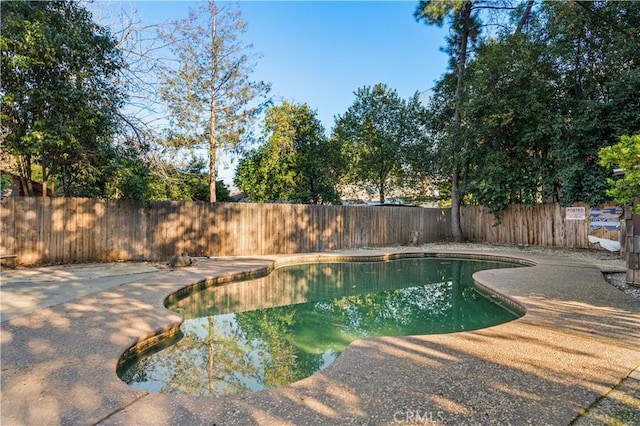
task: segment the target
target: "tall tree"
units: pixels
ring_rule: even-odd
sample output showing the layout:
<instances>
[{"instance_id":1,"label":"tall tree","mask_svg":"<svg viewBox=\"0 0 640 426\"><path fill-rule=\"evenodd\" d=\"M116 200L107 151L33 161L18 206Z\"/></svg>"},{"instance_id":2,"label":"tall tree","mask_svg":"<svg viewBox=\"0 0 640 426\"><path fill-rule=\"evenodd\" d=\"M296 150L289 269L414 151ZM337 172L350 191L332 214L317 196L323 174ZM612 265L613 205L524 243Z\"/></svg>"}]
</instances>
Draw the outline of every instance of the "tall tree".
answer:
<instances>
[{"instance_id":1,"label":"tall tree","mask_svg":"<svg viewBox=\"0 0 640 426\"><path fill-rule=\"evenodd\" d=\"M336 188L343 164L339 147L333 140L328 140L325 135L323 126L309 106L305 104L291 104L286 102L281 105L269 108L265 118L265 133L263 143L240 161L237 169L235 181L239 188L248 194L252 200L258 202L289 202L309 204L339 203L339 195Z\"/></svg>"},{"instance_id":2,"label":"tall tree","mask_svg":"<svg viewBox=\"0 0 640 426\"><path fill-rule=\"evenodd\" d=\"M610 171L598 165L598 152L602 147L615 144L625 134L638 134L640 130L640 73L638 67L640 52L636 43L630 42L629 37L640 38L640 2L617 2L596 1L589 3L589 11L574 3L544 3L540 11L539 25L532 34L549 47L558 77L553 83L558 106L555 115L562 118L562 124L558 129L559 134L551 153L547 187L554 189L548 195L565 205L580 201L595 205L606 200L607 179Z\"/></svg>"},{"instance_id":3,"label":"tall tree","mask_svg":"<svg viewBox=\"0 0 640 426\"><path fill-rule=\"evenodd\" d=\"M160 93L170 108L172 126L167 137L170 144L191 149L206 146L209 156L209 172L210 202L216 202L215 184L217 175L216 163L219 149L235 149L248 137L251 122L266 104L265 98L270 86L262 82L251 81L249 77L254 65L254 57L250 54L251 46L243 44L240 37L246 30L246 25L239 13L228 4L220 6L214 1L210 0L197 11L192 11L187 19L173 22L172 31L160 31L161 37L169 44L178 64L164 67L161 73L163 86Z\"/></svg>"},{"instance_id":4,"label":"tall tree","mask_svg":"<svg viewBox=\"0 0 640 426\"><path fill-rule=\"evenodd\" d=\"M401 179L403 171L403 148L410 132L405 123L407 115L407 103L399 97L396 91L384 84L379 83L374 86L366 86L358 89L355 93L356 98L353 103L343 115L336 118L333 137L342 145L349 167L345 182L363 186L371 185L377 189L381 203L385 202L387 189L394 179Z\"/></svg>"},{"instance_id":5,"label":"tall tree","mask_svg":"<svg viewBox=\"0 0 640 426\"><path fill-rule=\"evenodd\" d=\"M515 33L517 34L522 32L525 26L530 19L531 17L532 11L534 4L534 0L528 0L521 15L520 19L516 28Z\"/></svg>"},{"instance_id":6,"label":"tall tree","mask_svg":"<svg viewBox=\"0 0 640 426\"><path fill-rule=\"evenodd\" d=\"M451 213L452 235L455 241L463 241L463 235L460 220L460 210L462 199L460 188L460 179L466 167L465 143L462 133L462 115L464 83L468 49L469 44L478 34L478 25L471 0L460 1L456 0L421 0L413 16L419 21L423 21L428 24L441 26L449 16L452 20L452 35L449 39L449 53L451 57L451 68L455 69L456 81L456 87L454 97L454 109L451 136L448 142L459 148L454 150L460 152L459 161L453 162L450 172L451 180Z\"/></svg>"},{"instance_id":7,"label":"tall tree","mask_svg":"<svg viewBox=\"0 0 640 426\"><path fill-rule=\"evenodd\" d=\"M469 64L467 78L468 85L465 115L472 125L467 127L467 135L474 140L470 158L467 190L473 201L485 205L496 213L513 203L535 203L541 199L540 190L544 187L551 149L558 136L557 129L562 126L562 120L555 112L558 104L553 82L557 76L553 69L553 58L549 55L547 46L520 33L507 34L498 40L490 40L479 47L476 58Z\"/></svg>"},{"instance_id":8,"label":"tall tree","mask_svg":"<svg viewBox=\"0 0 640 426\"><path fill-rule=\"evenodd\" d=\"M105 159L114 158L118 150L111 145L117 111L124 99L116 83L117 72L123 65L113 37L108 30L92 22L91 14L76 2L70 1L42 2L14 1L0 3L2 17L0 41L1 48L2 98L1 115L3 140L2 148L18 159L19 173L30 183L37 169L45 189L48 182L61 184L64 195L76 195L79 188L83 190L91 187L99 193L104 191L110 168L101 167ZM26 184L26 193L33 194L33 188Z\"/></svg>"},{"instance_id":9,"label":"tall tree","mask_svg":"<svg viewBox=\"0 0 640 426\"><path fill-rule=\"evenodd\" d=\"M467 66L461 108L462 121L455 125L456 91L458 80L452 71L439 81L430 104L430 129L437 144L439 157L449 162L462 161L466 200L486 205L497 213L511 203L533 203L543 201L558 201L564 205L582 201L592 205L606 201L606 184L610 171L598 166L597 155L599 148L615 143L623 134L637 134L639 127L640 83L637 68L639 50L629 41L638 37L640 25L640 5L632 2L597 2L588 3L588 11L583 4L546 2L534 11L531 2L515 10L511 27L493 33L491 38L479 44ZM474 7L484 7L488 4L474 3Z\"/></svg>"}]
</instances>

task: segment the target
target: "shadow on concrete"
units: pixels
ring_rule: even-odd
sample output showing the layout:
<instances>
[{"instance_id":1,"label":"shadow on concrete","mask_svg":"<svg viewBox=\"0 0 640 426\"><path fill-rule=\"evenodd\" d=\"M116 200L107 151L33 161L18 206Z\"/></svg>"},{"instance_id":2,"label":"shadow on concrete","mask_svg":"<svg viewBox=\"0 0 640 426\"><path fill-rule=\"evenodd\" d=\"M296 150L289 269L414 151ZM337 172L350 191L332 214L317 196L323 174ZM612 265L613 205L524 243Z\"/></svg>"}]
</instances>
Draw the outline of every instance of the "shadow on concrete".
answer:
<instances>
[{"instance_id":1,"label":"shadow on concrete","mask_svg":"<svg viewBox=\"0 0 640 426\"><path fill-rule=\"evenodd\" d=\"M148 394L129 387L117 378L115 371L118 358L127 348L164 330L177 326L182 318L161 307L166 295L202 278L251 270L271 264L267 259L207 263L198 268L181 270L116 287L4 322L0 331L2 370L2 424L279 424L409 424L413 423L470 424L567 424L636 368L640 360L636 333L640 326L640 304L607 293L616 289L575 268L563 272L564 296L545 296L545 291L554 292L559 282L536 288L536 282L558 278L558 271L544 272L544 268L518 268L519 286L503 285L500 274L494 274L492 285L507 295L511 291L530 311L520 320L482 330L450 334L357 340L326 370L289 386L241 396L213 398ZM573 288L579 282L583 291L598 294L582 297ZM513 282L507 274L504 282Z\"/></svg>"}]
</instances>

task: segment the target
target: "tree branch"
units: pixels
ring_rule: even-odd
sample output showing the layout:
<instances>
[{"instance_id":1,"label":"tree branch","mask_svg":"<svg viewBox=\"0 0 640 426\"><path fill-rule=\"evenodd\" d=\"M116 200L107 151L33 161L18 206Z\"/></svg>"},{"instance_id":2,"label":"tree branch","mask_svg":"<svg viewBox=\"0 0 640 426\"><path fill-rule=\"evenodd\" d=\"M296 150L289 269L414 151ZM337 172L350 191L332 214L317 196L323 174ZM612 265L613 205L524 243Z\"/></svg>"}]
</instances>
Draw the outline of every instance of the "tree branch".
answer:
<instances>
[{"instance_id":1,"label":"tree branch","mask_svg":"<svg viewBox=\"0 0 640 426\"><path fill-rule=\"evenodd\" d=\"M640 40L630 33L621 27L615 22L592 9L583 1L575 0L573 2L584 9L591 14L597 18L601 21L611 26L612 28L626 36L626 38L635 43L640 45Z\"/></svg>"},{"instance_id":2,"label":"tree branch","mask_svg":"<svg viewBox=\"0 0 640 426\"><path fill-rule=\"evenodd\" d=\"M526 7L524 12L519 22L515 32L517 34L521 32L524 26L528 20L533 6L534 4L534 0L529 0Z\"/></svg>"}]
</instances>

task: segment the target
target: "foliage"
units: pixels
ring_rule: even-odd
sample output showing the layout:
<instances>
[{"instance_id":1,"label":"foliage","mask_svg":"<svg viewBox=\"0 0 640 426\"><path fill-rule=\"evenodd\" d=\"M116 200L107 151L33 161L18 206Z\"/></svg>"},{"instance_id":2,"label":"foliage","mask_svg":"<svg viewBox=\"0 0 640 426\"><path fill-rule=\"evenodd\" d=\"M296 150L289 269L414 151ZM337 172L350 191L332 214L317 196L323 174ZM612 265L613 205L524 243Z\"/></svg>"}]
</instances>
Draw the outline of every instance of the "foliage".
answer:
<instances>
[{"instance_id":1,"label":"foliage","mask_svg":"<svg viewBox=\"0 0 640 426\"><path fill-rule=\"evenodd\" d=\"M13 1L0 3L2 18L0 44L1 48L2 96L1 116L3 140L2 148L18 159L19 174L31 181L36 168L41 172L43 183L58 183L64 195L80 195L84 192L103 195L107 184L114 174L112 167L103 167L104 161L111 158L118 149L111 144L116 114L123 100L117 84L117 72L123 65L110 32L92 22L90 13L74 1L40 2Z\"/></svg>"},{"instance_id":2,"label":"foliage","mask_svg":"<svg viewBox=\"0 0 640 426\"><path fill-rule=\"evenodd\" d=\"M611 188L607 190L607 195L615 198L616 202L622 205L631 205L635 203L634 213L640 214L640 133L639 135L629 136L624 135L617 144L602 148L599 152L600 164L604 167L608 168L613 167L622 169L624 176L619 179L608 178L607 182Z\"/></svg>"},{"instance_id":3,"label":"foliage","mask_svg":"<svg viewBox=\"0 0 640 426\"><path fill-rule=\"evenodd\" d=\"M263 100L269 88L266 83L249 81L249 76L253 68L252 57L249 53L251 46L243 45L239 38L247 28L239 12L226 5L220 7L212 0L201 6L199 11L192 11L187 19L172 22L172 32L160 31L160 36L169 44L179 66L165 66L161 73L162 88L161 95L168 105L171 113L171 127L167 136L167 144L190 149L207 147L209 155L210 201L215 202L216 163L218 150L237 148L248 138L250 123L265 104Z\"/></svg>"},{"instance_id":4,"label":"foliage","mask_svg":"<svg viewBox=\"0 0 640 426\"><path fill-rule=\"evenodd\" d=\"M624 134L637 134L640 129L640 74L637 65L640 61L640 50L636 41L640 35L640 4L633 2L612 2L596 1L576 3L545 2L534 10L516 8L511 25L504 27L477 43L467 67L462 93L458 94L459 81L453 62L450 71L437 82L428 107L429 113L428 131L437 151L436 177L457 171L463 176L460 188L464 201L484 204L497 213L511 203L559 202L564 205L580 202L595 205L607 200L606 185L610 172L598 164L598 150L614 143ZM436 14L425 21L440 24L445 21ZM480 8L488 5L477 1L472 8ZM456 109L461 117L456 127ZM455 30L454 15L450 24Z\"/></svg>"},{"instance_id":5,"label":"foliage","mask_svg":"<svg viewBox=\"0 0 640 426\"><path fill-rule=\"evenodd\" d=\"M379 194L380 202L384 204L387 187L404 179L406 170L403 154L424 150L423 139L425 115L417 94L408 101L401 99L396 91L384 84L379 83L374 86L366 86L358 89L355 93L356 98L353 103L343 115L337 117L332 138L342 147L345 158L349 166L345 179L346 183L362 186L370 185L375 187ZM425 171L428 167L420 168L413 162L414 170Z\"/></svg>"},{"instance_id":6,"label":"foliage","mask_svg":"<svg viewBox=\"0 0 640 426\"><path fill-rule=\"evenodd\" d=\"M336 181L344 175L344 182L376 188L383 201L390 187L401 183L415 188L427 181L452 197L452 215L461 202L482 203L497 213L511 203L558 201L564 205L580 202L596 205L612 197L627 200L622 179L607 193L611 172L604 164L618 160L605 148L640 132L640 2L529 2L505 9L506 1L420 0L413 17L425 24L451 27L444 50L450 55L449 69L435 84L426 110L416 95L405 101L384 84L358 89L353 105L338 119L329 140L309 106L286 104L268 111L261 145L242 159L236 179L254 200L317 203L337 203ZM40 2L14 1L1 3L1 128L3 154L16 161L15 172L63 195L136 199L222 200L225 188L216 178L216 159L220 148L241 151L248 141L253 120L266 104L267 84L249 80L256 58L241 40L246 25L234 8L208 1L201 9L161 30L162 40L172 47L174 64L161 67L162 95L171 114L169 129L159 138L124 109L125 93L145 71L132 75L121 54L137 50L133 39L117 41L107 29L93 23L90 13L75 1ZM479 18L483 8L511 20L499 29L485 34ZM179 165L183 151L208 147L208 162L198 159ZM176 155L168 159L154 158L151 153L158 139ZM151 48L144 56L150 71L158 63ZM130 93L154 86L150 77Z\"/></svg>"},{"instance_id":7,"label":"foliage","mask_svg":"<svg viewBox=\"0 0 640 426\"><path fill-rule=\"evenodd\" d=\"M480 48L476 59L470 64L467 77L468 85L467 93L468 101L464 113L472 125L466 128L467 137L474 141L469 162L467 185L464 190L471 194L474 201L487 206L495 212L506 208L509 204L516 203L532 204L538 201L548 160L547 155L557 135L554 131L562 125L561 120L553 114L555 102L551 61L544 51L546 46L516 34L498 41L491 40Z\"/></svg>"},{"instance_id":8,"label":"foliage","mask_svg":"<svg viewBox=\"0 0 640 426\"><path fill-rule=\"evenodd\" d=\"M438 176L438 171L436 167L437 155L433 141L429 132L429 123L430 117L427 109L423 104L418 92L409 98L406 102L401 124L404 128L404 134L401 152L404 182L407 186L415 189L415 201L422 201L437 198L434 194L434 187L438 185L441 180Z\"/></svg>"},{"instance_id":9,"label":"foliage","mask_svg":"<svg viewBox=\"0 0 640 426\"><path fill-rule=\"evenodd\" d=\"M5 188L13 184L13 179L11 175L3 173L0 173L0 194L4 193Z\"/></svg>"},{"instance_id":10,"label":"foliage","mask_svg":"<svg viewBox=\"0 0 640 426\"><path fill-rule=\"evenodd\" d=\"M108 150L103 151L96 162L99 166L89 169L85 168L86 173L82 174L82 178L73 183L70 187L74 195L85 197L93 197L127 199L139 202L145 202L149 197L149 185L152 179L151 165L144 158L144 154L134 147L126 145L115 145L111 144Z\"/></svg>"},{"instance_id":11,"label":"foliage","mask_svg":"<svg viewBox=\"0 0 640 426\"><path fill-rule=\"evenodd\" d=\"M178 167L169 163L164 163L155 167L153 171L149 185L148 199L160 201L174 200L181 201L209 201L209 176L206 170L206 162L201 159L196 157L192 157L189 162L182 167ZM229 191L221 179L216 182L216 192L217 200L223 202L231 202L235 201L231 196Z\"/></svg>"},{"instance_id":12,"label":"foliage","mask_svg":"<svg viewBox=\"0 0 640 426\"><path fill-rule=\"evenodd\" d=\"M232 197L230 190L222 180L216 180L216 197L217 201L222 202L233 202L237 201Z\"/></svg>"},{"instance_id":13,"label":"foliage","mask_svg":"<svg viewBox=\"0 0 640 426\"><path fill-rule=\"evenodd\" d=\"M262 145L250 152L238 165L235 180L237 186L256 202L287 202L310 204L339 203L339 195L336 186L342 165L339 148L335 142L326 138L323 127L310 107L305 104L291 104L286 102L281 105L269 108L265 118L265 127Z\"/></svg>"},{"instance_id":14,"label":"foliage","mask_svg":"<svg viewBox=\"0 0 640 426\"><path fill-rule=\"evenodd\" d=\"M547 178L556 189L548 194L565 205L578 201L594 205L606 200L606 181L610 172L598 165L598 152L602 147L616 143L622 135L640 133L640 73L637 65L640 61L640 51L637 44L629 43L627 35L618 29L625 28L640 36L640 5L636 2L613 2L598 1L587 4L596 15L575 4L545 3L540 12L540 26L532 35L548 45L554 61L554 70L559 77L551 83L556 87L555 95L558 100L556 113L563 121L549 156L548 168L551 172Z\"/></svg>"}]
</instances>

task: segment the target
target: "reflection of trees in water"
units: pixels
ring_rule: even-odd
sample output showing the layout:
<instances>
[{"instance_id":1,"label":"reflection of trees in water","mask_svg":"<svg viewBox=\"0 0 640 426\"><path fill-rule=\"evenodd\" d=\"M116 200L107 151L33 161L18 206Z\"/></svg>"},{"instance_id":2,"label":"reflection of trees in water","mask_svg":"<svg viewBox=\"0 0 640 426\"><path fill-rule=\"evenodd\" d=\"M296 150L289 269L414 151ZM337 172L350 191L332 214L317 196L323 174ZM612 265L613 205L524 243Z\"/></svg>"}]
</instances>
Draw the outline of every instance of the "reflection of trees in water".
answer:
<instances>
[{"instance_id":1,"label":"reflection of trees in water","mask_svg":"<svg viewBox=\"0 0 640 426\"><path fill-rule=\"evenodd\" d=\"M150 374L151 369L149 365L151 360L148 357L137 360L124 368L122 371L119 371L119 377L126 383L146 383L151 381Z\"/></svg>"},{"instance_id":2,"label":"reflection of trees in water","mask_svg":"<svg viewBox=\"0 0 640 426\"><path fill-rule=\"evenodd\" d=\"M221 286L210 287L175 302L167 307L178 312L186 318L194 318L233 312L241 312L273 307L325 300L330 300L341 297L366 293L372 293L406 287L450 280L450 265L441 263L440 259L423 258L421 259L408 259L385 262L357 262L293 265L277 269L267 276L247 281L232 282Z\"/></svg>"},{"instance_id":3,"label":"reflection of trees in water","mask_svg":"<svg viewBox=\"0 0 640 426\"><path fill-rule=\"evenodd\" d=\"M242 393L251 390L242 378L255 377L256 371L237 333L225 333L228 327L220 328L213 316L198 321L190 322L183 327L184 337L176 344L144 360L146 369L152 369L151 380L155 380L154 376L164 376L161 380L163 384L159 392L174 394L205 395L221 395Z\"/></svg>"},{"instance_id":4,"label":"reflection of trees in water","mask_svg":"<svg viewBox=\"0 0 640 426\"><path fill-rule=\"evenodd\" d=\"M474 329L514 319L512 315L473 291L471 276L475 271L502 266L495 263L434 259L413 259L394 262L386 262L301 265L283 268L262 279L234 283L202 291L171 305L187 318L182 328L184 336L178 343L138 363L128 374L133 384L137 381L162 384L147 390L181 394L204 395L224 395L285 385L302 379L327 366L352 341L361 337L437 333Z\"/></svg>"},{"instance_id":5,"label":"reflection of trees in water","mask_svg":"<svg viewBox=\"0 0 640 426\"><path fill-rule=\"evenodd\" d=\"M305 351L296 344L295 336L292 332L300 318L294 306L287 306L271 309L266 309L238 314L237 319L239 325L246 334L248 340L260 342L260 365L262 376L260 380L266 388L285 385L302 379L309 376L319 369L322 364L322 354Z\"/></svg>"},{"instance_id":6,"label":"reflection of trees in water","mask_svg":"<svg viewBox=\"0 0 640 426\"><path fill-rule=\"evenodd\" d=\"M313 305L313 309L332 318L333 324L341 327L342 331L349 334L354 338L372 336L404 334L408 328L412 329L423 328L429 319L441 320L451 309L451 294L454 286L450 281L376 293L348 296L329 303L325 302L318 302ZM417 320L421 324L415 324Z\"/></svg>"}]
</instances>

